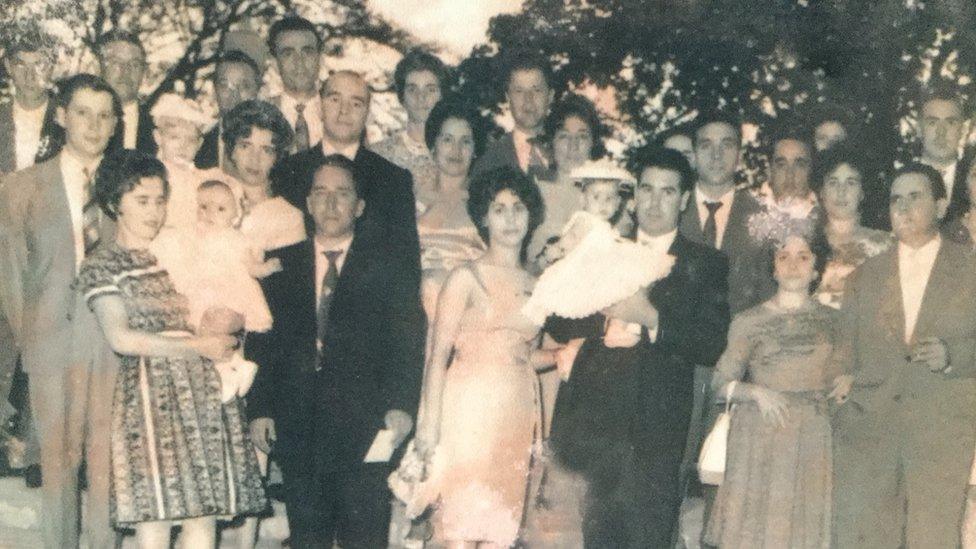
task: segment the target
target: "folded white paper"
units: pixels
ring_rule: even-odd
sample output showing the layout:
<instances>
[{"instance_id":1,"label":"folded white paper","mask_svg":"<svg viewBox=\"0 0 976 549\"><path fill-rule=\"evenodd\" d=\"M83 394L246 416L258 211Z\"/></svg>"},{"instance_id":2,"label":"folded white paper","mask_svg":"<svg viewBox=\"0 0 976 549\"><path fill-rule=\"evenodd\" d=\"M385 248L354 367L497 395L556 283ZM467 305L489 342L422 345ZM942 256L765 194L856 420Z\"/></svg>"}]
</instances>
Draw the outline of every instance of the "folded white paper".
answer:
<instances>
[{"instance_id":1,"label":"folded white paper","mask_svg":"<svg viewBox=\"0 0 976 549\"><path fill-rule=\"evenodd\" d=\"M378 431L363 461L365 463L377 463L388 462L392 456L396 448L394 444L395 439L395 435L393 431L388 429L383 429Z\"/></svg>"}]
</instances>

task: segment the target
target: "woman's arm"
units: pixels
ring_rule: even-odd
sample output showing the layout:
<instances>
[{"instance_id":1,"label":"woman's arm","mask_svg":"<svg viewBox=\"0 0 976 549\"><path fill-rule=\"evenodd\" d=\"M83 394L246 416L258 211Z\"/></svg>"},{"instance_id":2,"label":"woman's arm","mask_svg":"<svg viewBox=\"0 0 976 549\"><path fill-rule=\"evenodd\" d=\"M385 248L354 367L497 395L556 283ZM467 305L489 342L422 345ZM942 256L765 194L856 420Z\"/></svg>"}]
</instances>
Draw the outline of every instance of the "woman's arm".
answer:
<instances>
[{"instance_id":1,"label":"woman's arm","mask_svg":"<svg viewBox=\"0 0 976 549\"><path fill-rule=\"evenodd\" d=\"M213 336L171 337L130 329L128 322L128 315L122 300L118 295L106 294L93 299L91 305L104 335L111 348L118 354L132 356L154 356L188 358L200 356L216 361L230 356L236 343L236 338L223 335Z\"/></svg>"},{"instance_id":2,"label":"woman's arm","mask_svg":"<svg viewBox=\"0 0 976 549\"><path fill-rule=\"evenodd\" d=\"M426 382L424 389L424 406L423 421L418 430L424 449L430 450L439 440L442 405L442 399L446 373L451 352L460 329L462 317L469 304L470 294L474 281L472 273L465 267L460 267L449 275L439 295L433 328L431 350L427 365Z\"/></svg>"}]
</instances>

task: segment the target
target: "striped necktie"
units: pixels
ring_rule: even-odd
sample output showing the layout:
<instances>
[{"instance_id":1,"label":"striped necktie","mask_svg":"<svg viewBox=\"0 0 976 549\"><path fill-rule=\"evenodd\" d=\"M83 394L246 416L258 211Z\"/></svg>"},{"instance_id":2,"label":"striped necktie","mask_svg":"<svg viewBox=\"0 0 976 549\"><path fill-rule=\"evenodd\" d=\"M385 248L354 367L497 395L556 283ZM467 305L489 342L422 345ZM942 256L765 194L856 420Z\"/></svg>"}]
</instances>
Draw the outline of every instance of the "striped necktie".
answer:
<instances>
[{"instance_id":1,"label":"striped necktie","mask_svg":"<svg viewBox=\"0 0 976 549\"><path fill-rule=\"evenodd\" d=\"M100 212L98 204L94 192L93 176L91 172L88 168L83 168L84 179L85 179L83 198L82 223L82 230L84 245L84 252L86 257L98 246L100 238L99 230Z\"/></svg>"}]
</instances>

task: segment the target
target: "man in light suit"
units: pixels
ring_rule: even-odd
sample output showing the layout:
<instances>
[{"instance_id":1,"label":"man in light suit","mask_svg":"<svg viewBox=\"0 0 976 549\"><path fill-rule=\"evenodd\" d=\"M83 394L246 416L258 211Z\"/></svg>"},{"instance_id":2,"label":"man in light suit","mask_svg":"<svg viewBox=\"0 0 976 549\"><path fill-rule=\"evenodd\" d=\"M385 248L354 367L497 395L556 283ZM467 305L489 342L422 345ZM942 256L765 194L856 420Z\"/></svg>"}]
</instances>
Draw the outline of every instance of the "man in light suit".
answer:
<instances>
[{"instance_id":1,"label":"man in light suit","mask_svg":"<svg viewBox=\"0 0 976 549\"><path fill-rule=\"evenodd\" d=\"M849 372L834 390L845 403L834 416L834 546L841 549L958 547L965 495L976 434L976 261L967 248L940 237L937 225L949 202L939 173L929 166L914 163L897 172L891 185L889 211L898 246L867 261L849 278L843 304L844 335L850 338L840 354L841 364Z\"/></svg>"},{"instance_id":2,"label":"man in light suit","mask_svg":"<svg viewBox=\"0 0 976 549\"><path fill-rule=\"evenodd\" d=\"M472 174L478 174L502 166L508 166L519 169L530 176L551 178L552 162L546 147L536 141L542 132L545 120L554 97L551 69L545 60L525 55L517 55L508 63L505 79L506 96L514 122L513 130L487 145L484 152L472 168Z\"/></svg>"},{"instance_id":3,"label":"man in light suit","mask_svg":"<svg viewBox=\"0 0 976 549\"><path fill-rule=\"evenodd\" d=\"M86 524L91 547L111 547L114 543L108 519L108 441L114 373L112 355L95 357L102 352L97 324L72 287L83 257L100 241L112 241L113 225L85 206L91 194L90 181L116 129L122 107L112 88L98 77L84 74L69 78L62 87L55 113L59 124L65 129L66 141L62 151L52 159L6 177L0 184L0 273L2 300L23 354L22 363L29 376L32 408L40 442L42 471L43 537L46 548L76 547L78 543L78 472L83 446L87 451L90 496ZM93 363L106 365L106 370L92 371ZM95 405L89 411L89 398ZM86 433L94 437L85 442Z\"/></svg>"}]
</instances>

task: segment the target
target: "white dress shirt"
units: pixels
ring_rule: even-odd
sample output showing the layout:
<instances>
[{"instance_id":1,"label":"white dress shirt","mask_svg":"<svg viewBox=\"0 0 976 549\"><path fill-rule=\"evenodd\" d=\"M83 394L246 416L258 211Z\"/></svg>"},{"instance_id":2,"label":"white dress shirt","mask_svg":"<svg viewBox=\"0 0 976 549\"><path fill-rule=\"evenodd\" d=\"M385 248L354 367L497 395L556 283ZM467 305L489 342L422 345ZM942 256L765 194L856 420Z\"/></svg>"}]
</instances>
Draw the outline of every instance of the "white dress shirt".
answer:
<instances>
[{"instance_id":1,"label":"white dress shirt","mask_svg":"<svg viewBox=\"0 0 976 549\"><path fill-rule=\"evenodd\" d=\"M922 162L932 167L942 175L943 181L945 187L947 199L951 199L956 177L956 173L958 165L958 161L954 162L950 165L944 168L939 167L924 161Z\"/></svg>"},{"instance_id":2,"label":"white dress shirt","mask_svg":"<svg viewBox=\"0 0 976 549\"><path fill-rule=\"evenodd\" d=\"M135 149L137 144L138 137L139 113L139 106L138 102L134 101L123 106L123 114L124 134L123 141L125 149Z\"/></svg>"},{"instance_id":3,"label":"white dress shirt","mask_svg":"<svg viewBox=\"0 0 976 549\"><path fill-rule=\"evenodd\" d=\"M14 127L16 169L20 170L33 165L40 143L41 133L48 104L47 102L36 109L28 110L22 108L17 102L13 101L12 115Z\"/></svg>"},{"instance_id":4,"label":"white dress shirt","mask_svg":"<svg viewBox=\"0 0 976 549\"><path fill-rule=\"evenodd\" d=\"M86 187L89 183L85 175L85 168L93 176L102 158L100 158L88 166L82 160L71 154L67 149L60 154L60 168L64 183L72 226L74 241L76 269L80 266L85 254L85 249L83 225L83 212L86 200L91 198L86 196Z\"/></svg>"},{"instance_id":5,"label":"white dress shirt","mask_svg":"<svg viewBox=\"0 0 976 549\"><path fill-rule=\"evenodd\" d=\"M322 151L324 156L329 156L334 154L338 154L344 156L351 161L355 161L360 146L359 142L357 142L341 149L336 147L328 141L322 140Z\"/></svg>"},{"instance_id":6,"label":"white dress shirt","mask_svg":"<svg viewBox=\"0 0 976 549\"><path fill-rule=\"evenodd\" d=\"M338 244L326 247L320 243L318 239L313 238L315 255L315 281L316 311L319 307L323 280L328 268L328 261L324 253L327 251L337 251L341 252L337 259L335 260L337 272L341 274L353 237L350 236Z\"/></svg>"},{"instance_id":7,"label":"white dress shirt","mask_svg":"<svg viewBox=\"0 0 976 549\"><path fill-rule=\"evenodd\" d=\"M306 100L301 101L283 92L280 97L280 110L290 125L294 130L298 115L296 106L301 103L305 105L303 115L307 124L309 136L309 146L313 146L323 140L323 130L321 108L321 100L318 94L314 94Z\"/></svg>"},{"instance_id":8,"label":"white dress shirt","mask_svg":"<svg viewBox=\"0 0 976 549\"><path fill-rule=\"evenodd\" d=\"M707 202L720 202L721 206L715 211L716 235L715 245L717 249L721 249L725 231L730 214L735 191L734 187L720 197L716 200L708 197L696 186L695 195L695 199L701 227L703 231L708 217L708 210L705 204Z\"/></svg>"},{"instance_id":9,"label":"white dress shirt","mask_svg":"<svg viewBox=\"0 0 976 549\"><path fill-rule=\"evenodd\" d=\"M915 249L899 242L898 247L898 264L903 306L905 321L905 330L904 337L906 344L911 342L927 284L941 244L941 236L937 235L932 240L919 248Z\"/></svg>"}]
</instances>

